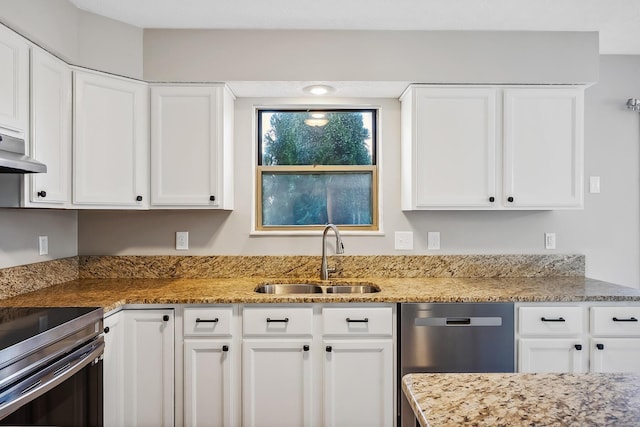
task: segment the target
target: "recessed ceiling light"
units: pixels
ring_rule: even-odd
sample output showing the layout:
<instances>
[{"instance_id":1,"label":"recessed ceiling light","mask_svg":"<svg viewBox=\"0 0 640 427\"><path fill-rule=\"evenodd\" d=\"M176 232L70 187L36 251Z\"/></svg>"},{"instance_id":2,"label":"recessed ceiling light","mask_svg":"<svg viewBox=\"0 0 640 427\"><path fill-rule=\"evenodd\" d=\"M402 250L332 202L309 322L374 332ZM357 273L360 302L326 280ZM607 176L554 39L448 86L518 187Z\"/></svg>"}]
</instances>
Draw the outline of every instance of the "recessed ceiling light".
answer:
<instances>
[{"instance_id":1,"label":"recessed ceiling light","mask_svg":"<svg viewBox=\"0 0 640 427\"><path fill-rule=\"evenodd\" d=\"M318 96L324 95L334 91L334 88L330 86L326 85L311 85L304 88L303 87L303 92Z\"/></svg>"}]
</instances>

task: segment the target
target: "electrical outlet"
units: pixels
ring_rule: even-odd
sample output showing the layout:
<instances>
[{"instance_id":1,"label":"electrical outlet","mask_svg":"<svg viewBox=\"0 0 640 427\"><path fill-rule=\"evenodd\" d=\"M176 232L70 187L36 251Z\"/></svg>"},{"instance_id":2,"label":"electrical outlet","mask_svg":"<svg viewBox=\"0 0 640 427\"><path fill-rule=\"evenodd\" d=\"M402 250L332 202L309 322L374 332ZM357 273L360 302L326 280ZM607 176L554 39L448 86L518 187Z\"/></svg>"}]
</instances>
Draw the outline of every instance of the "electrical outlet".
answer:
<instances>
[{"instance_id":1,"label":"electrical outlet","mask_svg":"<svg viewBox=\"0 0 640 427\"><path fill-rule=\"evenodd\" d=\"M439 250L440 248L440 232L428 232L428 239L427 241L428 245L427 249L432 250Z\"/></svg>"},{"instance_id":2,"label":"electrical outlet","mask_svg":"<svg viewBox=\"0 0 640 427\"><path fill-rule=\"evenodd\" d=\"M395 232L395 250L413 250L413 232L408 232Z\"/></svg>"},{"instance_id":3,"label":"electrical outlet","mask_svg":"<svg viewBox=\"0 0 640 427\"><path fill-rule=\"evenodd\" d=\"M187 232L176 232L176 239L175 246L176 250L188 250L189 246L189 233Z\"/></svg>"},{"instance_id":4,"label":"electrical outlet","mask_svg":"<svg viewBox=\"0 0 640 427\"><path fill-rule=\"evenodd\" d=\"M39 255L47 255L49 251L48 250L48 236L39 236Z\"/></svg>"},{"instance_id":5,"label":"electrical outlet","mask_svg":"<svg viewBox=\"0 0 640 427\"><path fill-rule=\"evenodd\" d=\"M554 233L545 233L545 249L556 249L556 234Z\"/></svg>"}]
</instances>

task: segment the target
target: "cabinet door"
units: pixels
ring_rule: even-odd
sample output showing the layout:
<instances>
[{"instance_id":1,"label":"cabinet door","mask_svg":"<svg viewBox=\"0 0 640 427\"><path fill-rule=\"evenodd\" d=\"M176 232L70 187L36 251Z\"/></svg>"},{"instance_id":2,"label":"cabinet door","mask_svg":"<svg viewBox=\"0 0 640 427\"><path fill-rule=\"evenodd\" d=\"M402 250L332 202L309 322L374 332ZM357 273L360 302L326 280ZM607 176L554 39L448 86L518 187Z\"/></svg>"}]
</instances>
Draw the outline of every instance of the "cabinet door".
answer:
<instances>
[{"instance_id":1,"label":"cabinet door","mask_svg":"<svg viewBox=\"0 0 640 427\"><path fill-rule=\"evenodd\" d=\"M148 203L148 100L146 83L112 76L76 71L74 75L74 134L73 157L73 202L76 207L117 208L145 208Z\"/></svg>"},{"instance_id":2,"label":"cabinet door","mask_svg":"<svg viewBox=\"0 0 640 427\"><path fill-rule=\"evenodd\" d=\"M0 71L0 119L0 127L2 131L21 138L25 138L29 120L29 46L23 38L4 26L0 25Z\"/></svg>"},{"instance_id":3,"label":"cabinet door","mask_svg":"<svg viewBox=\"0 0 640 427\"><path fill-rule=\"evenodd\" d=\"M516 208L581 208L583 203L582 185L583 167L583 90L579 88L524 88L520 89L504 89L504 206Z\"/></svg>"},{"instance_id":4,"label":"cabinet door","mask_svg":"<svg viewBox=\"0 0 640 427\"><path fill-rule=\"evenodd\" d=\"M41 207L49 206L58 208L70 204L71 170L71 95L72 73L67 64L59 60L41 49L34 48L32 52L31 81L31 156L47 165L47 173L26 175L29 182L27 186L29 192L28 199L32 204Z\"/></svg>"},{"instance_id":5,"label":"cabinet door","mask_svg":"<svg viewBox=\"0 0 640 427\"><path fill-rule=\"evenodd\" d=\"M518 349L518 372L529 373L582 373L587 372L588 356L588 350L579 339L565 339L551 338L549 339L520 339Z\"/></svg>"},{"instance_id":6,"label":"cabinet door","mask_svg":"<svg viewBox=\"0 0 640 427\"><path fill-rule=\"evenodd\" d=\"M591 372L624 373L640 373L640 338L593 338L591 344Z\"/></svg>"},{"instance_id":7,"label":"cabinet door","mask_svg":"<svg viewBox=\"0 0 640 427\"><path fill-rule=\"evenodd\" d=\"M403 132L411 132L411 144L403 137L403 169L411 170L411 196L414 201L410 208L418 209L441 208L489 208L495 204L496 188L496 90L489 88L416 88L413 94L412 107L414 111L411 119L404 118ZM411 131L407 127L407 119L411 122ZM403 210L408 207L403 202Z\"/></svg>"},{"instance_id":8,"label":"cabinet door","mask_svg":"<svg viewBox=\"0 0 640 427\"><path fill-rule=\"evenodd\" d=\"M158 207L173 206L216 208L225 207L225 199L233 196L224 192L224 181L232 179L229 173L232 162L225 163L225 150L230 150L230 145L224 141L230 131L224 117L233 113L224 102L229 95L223 86L153 86L151 90L151 204Z\"/></svg>"},{"instance_id":9,"label":"cabinet door","mask_svg":"<svg viewBox=\"0 0 640 427\"><path fill-rule=\"evenodd\" d=\"M185 426L233 426L239 424L237 413L238 403L233 400L236 379L232 377L230 352L239 351L239 348L230 348L230 342L222 340L186 340L184 344L184 396Z\"/></svg>"},{"instance_id":10,"label":"cabinet door","mask_svg":"<svg viewBox=\"0 0 640 427\"><path fill-rule=\"evenodd\" d=\"M347 341L325 340L324 377L324 426L343 426L392 426L394 418L393 346L392 340L351 340Z\"/></svg>"},{"instance_id":11,"label":"cabinet door","mask_svg":"<svg viewBox=\"0 0 640 427\"><path fill-rule=\"evenodd\" d=\"M104 321L105 333L104 337L105 343L103 373L104 371L103 385L104 407L104 427L125 427L124 414L124 395L125 383L124 378L125 360L124 337L125 332L123 324L123 312L118 312L105 318Z\"/></svg>"},{"instance_id":12,"label":"cabinet door","mask_svg":"<svg viewBox=\"0 0 640 427\"><path fill-rule=\"evenodd\" d=\"M130 426L150 427L173 426L174 422L174 322L173 310L124 310L125 318L125 388L124 392L125 410L125 425Z\"/></svg>"},{"instance_id":13,"label":"cabinet door","mask_svg":"<svg viewBox=\"0 0 640 427\"><path fill-rule=\"evenodd\" d=\"M243 378L242 383L243 425L252 427L259 426L299 427L312 425L312 376L311 351L304 349L311 344L310 340L284 340L243 340Z\"/></svg>"}]
</instances>

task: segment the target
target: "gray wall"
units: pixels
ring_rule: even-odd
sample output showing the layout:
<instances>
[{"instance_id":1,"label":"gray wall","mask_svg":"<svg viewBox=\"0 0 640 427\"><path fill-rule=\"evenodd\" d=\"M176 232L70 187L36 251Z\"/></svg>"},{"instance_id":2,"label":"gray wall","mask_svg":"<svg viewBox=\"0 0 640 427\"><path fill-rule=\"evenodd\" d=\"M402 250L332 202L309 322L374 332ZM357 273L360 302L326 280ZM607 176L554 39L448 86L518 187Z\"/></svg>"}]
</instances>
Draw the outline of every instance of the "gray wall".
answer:
<instances>
[{"instance_id":1,"label":"gray wall","mask_svg":"<svg viewBox=\"0 0 640 427\"><path fill-rule=\"evenodd\" d=\"M72 64L142 79L143 71L143 30L120 22L79 10L67 0L0 0L0 21Z\"/></svg>"},{"instance_id":2,"label":"gray wall","mask_svg":"<svg viewBox=\"0 0 640 427\"><path fill-rule=\"evenodd\" d=\"M397 81L441 83L569 83L594 82L598 80L598 34L594 32L563 32L421 31L309 31L189 30L145 29L144 34L144 74L146 79L158 81Z\"/></svg>"},{"instance_id":3,"label":"gray wall","mask_svg":"<svg viewBox=\"0 0 640 427\"><path fill-rule=\"evenodd\" d=\"M78 10L66 0L0 0L0 21L71 63L134 77L142 77L142 47L143 33L140 29ZM25 264L78 255L77 211L27 209L0 209L0 268ZM47 235L49 239L49 255L38 256L38 235Z\"/></svg>"},{"instance_id":4,"label":"gray wall","mask_svg":"<svg viewBox=\"0 0 640 427\"><path fill-rule=\"evenodd\" d=\"M512 212L401 212L399 197L399 102L394 99L345 100L353 104L369 103L381 106L381 184L385 236L345 236L346 254L418 254L577 253L586 254L587 276L639 288L640 281L639 260L640 255L639 238L640 197L639 172L640 115L626 110L624 103L628 97L640 96L640 56L601 56L600 61L600 82L586 90L585 145L585 182L591 174L602 178L602 194L585 194L585 209L580 211ZM316 236L250 236L252 190L253 114L253 104L291 103L295 100L252 99L244 98L236 101L235 211L229 212L139 212L122 213L82 211L79 215L79 253L85 254L320 254L320 238ZM394 251L393 231L414 231L414 252ZM177 253L174 248L174 231L189 231L191 250ZM441 231L442 249L438 251L427 251L426 236L428 231ZM544 249L544 232L557 232L557 250L548 252Z\"/></svg>"}]
</instances>

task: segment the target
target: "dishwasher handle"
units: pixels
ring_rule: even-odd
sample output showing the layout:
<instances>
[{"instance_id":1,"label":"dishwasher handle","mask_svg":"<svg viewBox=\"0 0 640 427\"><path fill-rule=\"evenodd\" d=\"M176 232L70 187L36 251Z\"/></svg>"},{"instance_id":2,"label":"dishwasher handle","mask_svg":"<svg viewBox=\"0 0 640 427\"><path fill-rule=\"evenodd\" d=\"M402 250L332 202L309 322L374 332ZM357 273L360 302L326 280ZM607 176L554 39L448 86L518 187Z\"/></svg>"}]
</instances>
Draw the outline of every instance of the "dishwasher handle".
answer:
<instances>
[{"instance_id":1,"label":"dishwasher handle","mask_svg":"<svg viewBox=\"0 0 640 427\"><path fill-rule=\"evenodd\" d=\"M503 325L503 321L502 317L416 317L414 321L415 326L447 327L488 327L495 326L499 327Z\"/></svg>"},{"instance_id":2,"label":"dishwasher handle","mask_svg":"<svg viewBox=\"0 0 640 427\"><path fill-rule=\"evenodd\" d=\"M458 325L456 326L463 325L471 325L471 318L466 317L468 318L446 318L446 325Z\"/></svg>"}]
</instances>

